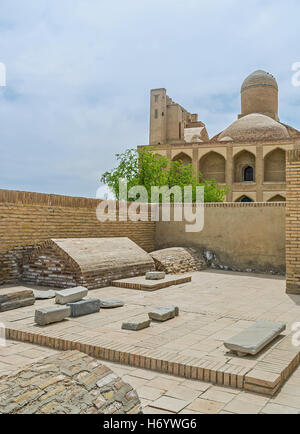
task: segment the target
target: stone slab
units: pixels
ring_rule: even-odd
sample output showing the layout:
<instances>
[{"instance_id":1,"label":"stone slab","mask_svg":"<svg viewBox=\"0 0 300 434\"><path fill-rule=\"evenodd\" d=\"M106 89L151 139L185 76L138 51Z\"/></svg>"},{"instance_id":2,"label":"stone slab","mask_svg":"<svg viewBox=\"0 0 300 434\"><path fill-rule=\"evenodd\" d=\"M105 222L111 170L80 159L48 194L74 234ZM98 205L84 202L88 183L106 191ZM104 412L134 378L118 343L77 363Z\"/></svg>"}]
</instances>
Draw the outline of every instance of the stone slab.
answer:
<instances>
[{"instance_id":1,"label":"stone slab","mask_svg":"<svg viewBox=\"0 0 300 434\"><path fill-rule=\"evenodd\" d=\"M62 290L63 291L56 292L55 302L58 304L65 304L74 302L79 301L88 294L88 290L84 287L80 286L76 287L75 287Z\"/></svg>"},{"instance_id":2,"label":"stone slab","mask_svg":"<svg viewBox=\"0 0 300 434\"><path fill-rule=\"evenodd\" d=\"M161 306L155 308L148 313L149 319L157 321L162 321L160 322L166 321L175 317L177 311L177 316L179 312L179 311L178 307L172 306L167 306L165 307Z\"/></svg>"},{"instance_id":3,"label":"stone slab","mask_svg":"<svg viewBox=\"0 0 300 434\"><path fill-rule=\"evenodd\" d=\"M95 298L91 298L89 299L83 300L76 302L71 303L67 303L67 306L69 306L71 310L70 315L70 317L77 317L90 314L99 312L100 308L100 300Z\"/></svg>"},{"instance_id":4,"label":"stone slab","mask_svg":"<svg viewBox=\"0 0 300 434\"><path fill-rule=\"evenodd\" d=\"M123 322L122 327L122 329L137 331L148 327L150 326L151 321L149 318L145 317L137 317L139 318L134 318L125 322Z\"/></svg>"},{"instance_id":5,"label":"stone slab","mask_svg":"<svg viewBox=\"0 0 300 434\"><path fill-rule=\"evenodd\" d=\"M105 300L100 300L100 307L103 308L112 308L123 307L125 303L123 301L115 299L103 299Z\"/></svg>"},{"instance_id":6,"label":"stone slab","mask_svg":"<svg viewBox=\"0 0 300 434\"><path fill-rule=\"evenodd\" d=\"M50 299L55 297L56 295L56 291L52 290L38 291L40 290L33 290L35 299L41 300L44 299Z\"/></svg>"},{"instance_id":7,"label":"stone slab","mask_svg":"<svg viewBox=\"0 0 300 434\"><path fill-rule=\"evenodd\" d=\"M165 279L159 281L155 281L147 280L145 276L141 276L130 278L112 281L111 285L117 287L133 289L145 291L153 291L168 287L173 285L177 285L189 282L191 282L192 279L190 275L166 275Z\"/></svg>"},{"instance_id":8,"label":"stone slab","mask_svg":"<svg viewBox=\"0 0 300 434\"><path fill-rule=\"evenodd\" d=\"M32 290L23 290L19 291L13 290L9 290L0 295L0 312L2 312L15 309L22 307L33 305L35 302L35 298Z\"/></svg>"},{"instance_id":9,"label":"stone slab","mask_svg":"<svg viewBox=\"0 0 300 434\"><path fill-rule=\"evenodd\" d=\"M41 308L36 310L35 313L35 320L36 324L41 325L45 325L53 323L62 321L63 320L70 315L72 309L68 306L51 306L49 307Z\"/></svg>"},{"instance_id":10,"label":"stone slab","mask_svg":"<svg viewBox=\"0 0 300 434\"><path fill-rule=\"evenodd\" d=\"M178 316L179 314L179 307L174 305L170 305L166 306L159 306L159 308L164 307L162 308L174 309L175 311L175 316Z\"/></svg>"},{"instance_id":11,"label":"stone slab","mask_svg":"<svg viewBox=\"0 0 300 434\"><path fill-rule=\"evenodd\" d=\"M145 278L147 280L160 280L165 278L165 272L161 271L150 271L146 273Z\"/></svg>"},{"instance_id":12,"label":"stone slab","mask_svg":"<svg viewBox=\"0 0 300 434\"><path fill-rule=\"evenodd\" d=\"M224 346L230 350L240 355L244 355L248 354L253 355L257 354L259 352L274 339L283 331L285 330L286 326L284 323L279 323L263 321L256 321L253 325L234 336L224 342Z\"/></svg>"}]
</instances>

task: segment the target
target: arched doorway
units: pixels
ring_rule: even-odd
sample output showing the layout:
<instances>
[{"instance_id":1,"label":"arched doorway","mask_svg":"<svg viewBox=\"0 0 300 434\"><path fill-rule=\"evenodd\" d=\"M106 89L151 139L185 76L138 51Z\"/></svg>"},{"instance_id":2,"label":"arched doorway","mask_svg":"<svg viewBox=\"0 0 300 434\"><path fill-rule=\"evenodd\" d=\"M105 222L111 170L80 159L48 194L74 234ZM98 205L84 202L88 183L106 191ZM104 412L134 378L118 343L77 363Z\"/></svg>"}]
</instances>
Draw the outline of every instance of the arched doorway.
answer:
<instances>
[{"instance_id":1,"label":"arched doorway","mask_svg":"<svg viewBox=\"0 0 300 434\"><path fill-rule=\"evenodd\" d=\"M243 170L243 181L254 181L254 170L252 166L246 166Z\"/></svg>"},{"instance_id":2,"label":"arched doorway","mask_svg":"<svg viewBox=\"0 0 300 434\"><path fill-rule=\"evenodd\" d=\"M234 158L234 182L251 182L255 181L255 159L256 161L255 155L245 150L244 150L236 154Z\"/></svg>"},{"instance_id":3,"label":"arched doorway","mask_svg":"<svg viewBox=\"0 0 300 434\"><path fill-rule=\"evenodd\" d=\"M267 201L270 202L282 202L287 200L282 196L283 195L278 194L274 196Z\"/></svg>"},{"instance_id":4,"label":"arched doorway","mask_svg":"<svg viewBox=\"0 0 300 434\"><path fill-rule=\"evenodd\" d=\"M226 162L224 157L218 153L211 151L202 157L199 163L199 170L204 179L208 179L209 180L213 179L220 183L225 183L225 166Z\"/></svg>"},{"instance_id":5,"label":"arched doorway","mask_svg":"<svg viewBox=\"0 0 300 434\"><path fill-rule=\"evenodd\" d=\"M171 160L174 161L179 161L183 163L183 165L187 166L187 165L192 163L192 160L190 156L183 152L182 152L178 154Z\"/></svg>"},{"instance_id":6,"label":"arched doorway","mask_svg":"<svg viewBox=\"0 0 300 434\"><path fill-rule=\"evenodd\" d=\"M251 198L245 195L242 196L235 201L238 202L243 202L245 203L254 202Z\"/></svg>"},{"instance_id":7,"label":"arched doorway","mask_svg":"<svg viewBox=\"0 0 300 434\"><path fill-rule=\"evenodd\" d=\"M279 148L277 148L265 156L264 161L264 181L269 182L285 182L285 151Z\"/></svg>"}]
</instances>

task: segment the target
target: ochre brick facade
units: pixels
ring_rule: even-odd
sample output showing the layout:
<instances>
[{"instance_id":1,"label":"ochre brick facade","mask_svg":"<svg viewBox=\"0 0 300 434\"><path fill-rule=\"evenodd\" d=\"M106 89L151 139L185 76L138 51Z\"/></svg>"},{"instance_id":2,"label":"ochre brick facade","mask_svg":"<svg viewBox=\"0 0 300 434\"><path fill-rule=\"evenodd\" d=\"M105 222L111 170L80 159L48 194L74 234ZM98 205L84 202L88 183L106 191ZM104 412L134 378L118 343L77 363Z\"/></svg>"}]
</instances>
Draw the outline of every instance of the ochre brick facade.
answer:
<instances>
[{"instance_id":1,"label":"ochre brick facade","mask_svg":"<svg viewBox=\"0 0 300 434\"><path fill-rule=\"evenodd\" d=\"M146 251L154 251L155 223L150 221L126 222L111 221L100 223L96 217L96 208L100 201L96 199L78 198L63 196L4 190L0 190L0 284L17 281L20 277L21 265L24 255L31 252L34 246L51 238L81 238L104 237L128 237Z\"/></svg>"},{"instance_id":2,"label":"ochre brick facade","mask_svg":"<svg viewBox=\"0 0 300 434\"><path fill-rule=\"evenodd\" d=\"M300 150L298 149L287 152L286 157L286 171L287 191L286 214L286 289L288 293L300 294Z\"/></svg>"}]
</instances>

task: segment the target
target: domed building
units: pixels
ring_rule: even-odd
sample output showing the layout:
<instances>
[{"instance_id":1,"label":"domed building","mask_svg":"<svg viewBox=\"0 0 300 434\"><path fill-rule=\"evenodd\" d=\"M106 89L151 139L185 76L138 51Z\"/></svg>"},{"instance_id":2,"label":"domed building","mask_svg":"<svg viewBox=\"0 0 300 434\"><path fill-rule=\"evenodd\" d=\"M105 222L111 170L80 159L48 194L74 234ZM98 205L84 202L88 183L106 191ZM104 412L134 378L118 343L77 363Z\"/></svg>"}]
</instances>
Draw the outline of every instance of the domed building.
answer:
<instances>
[{"instance_id":1,"label":"domed building","mask_svg":"<svg viewBox=\"0 0 300 434\"><path fill-rule=\"evenodd\" d=\"M197 114L192 114L168 97L164 88L151 90L150 103L150 138L149 145L154 146L156 154L167 156L171 160L182 160L185 164L192 163L198 176L215 180L230 187L230 191L227 196L227 201L246 202L284 201L286 196L285 173L285 151L293 148L295 144L300 144L300 132L294 128L281 122L278 115L278 85L274 76L267 72L258 70L248 76L243 82L241 88L241 112L232 124L211 139L209 139L204 123L198 120Z\"/></svg>"}]
</instances>

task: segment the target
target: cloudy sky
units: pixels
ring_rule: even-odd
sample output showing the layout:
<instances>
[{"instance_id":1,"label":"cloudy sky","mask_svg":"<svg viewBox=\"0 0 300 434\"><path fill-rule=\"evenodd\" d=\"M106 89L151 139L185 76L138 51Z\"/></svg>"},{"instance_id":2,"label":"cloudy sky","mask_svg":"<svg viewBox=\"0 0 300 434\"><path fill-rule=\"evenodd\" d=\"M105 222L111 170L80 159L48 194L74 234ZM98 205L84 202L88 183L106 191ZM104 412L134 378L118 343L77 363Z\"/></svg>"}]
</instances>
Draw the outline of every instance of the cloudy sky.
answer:
<instances>
[{"instance_id":1,"label":"cloudy sky","mask_svg":"<svg viewBox=\"0 0 300 434\"><path fill-rule=\"evenodd\" d=\"M247 75L257 69L263 69L274 74L279 84L280 116L282 121L300 129L300 88L291 86L292 64L300 61L299 36L300 4L299 0L161 0L0 0L0 61L7 66L7 86L0 89L0 188L94 197L99 186L101 173L115 166L115 153L140 144L147 144L149 117L149 89L166 86L169 95L191 112L197 112L212 136L234 121L240 110L240 85Z\"/></svg>"}]
</instances>

